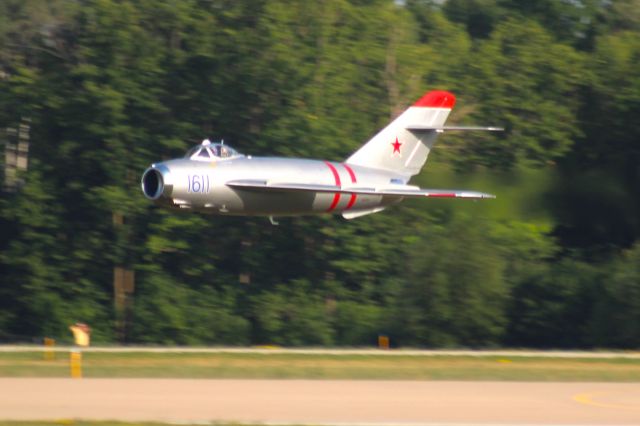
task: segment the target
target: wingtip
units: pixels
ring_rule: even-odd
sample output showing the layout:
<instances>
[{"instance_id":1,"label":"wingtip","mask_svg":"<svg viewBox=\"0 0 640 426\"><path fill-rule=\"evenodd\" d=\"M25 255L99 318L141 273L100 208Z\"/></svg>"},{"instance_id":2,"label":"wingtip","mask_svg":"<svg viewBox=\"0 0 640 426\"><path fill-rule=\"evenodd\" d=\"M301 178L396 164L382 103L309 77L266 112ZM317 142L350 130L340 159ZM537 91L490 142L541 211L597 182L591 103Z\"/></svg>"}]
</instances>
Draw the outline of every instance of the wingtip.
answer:
<instances>
[{"instance_id":1,"label":"wingtip","mask_svg":"<svg viewBox=\"0 0 640 426\"><path fill-rule=\"evenodd\" d=\"M463 198L482 199L496 199L496 195L492 194L485 193L479 192L467 192L469 193L464 193L459 197Z\"/></svg>"}]
</instances>

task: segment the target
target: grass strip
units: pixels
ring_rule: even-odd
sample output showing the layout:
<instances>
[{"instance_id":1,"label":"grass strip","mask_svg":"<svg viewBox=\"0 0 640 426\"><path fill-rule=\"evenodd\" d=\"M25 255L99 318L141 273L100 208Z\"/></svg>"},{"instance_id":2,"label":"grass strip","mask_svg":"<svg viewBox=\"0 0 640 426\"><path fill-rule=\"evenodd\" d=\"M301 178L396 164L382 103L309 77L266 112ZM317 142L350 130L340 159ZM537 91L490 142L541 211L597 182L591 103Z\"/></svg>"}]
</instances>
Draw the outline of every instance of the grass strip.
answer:
<instances>
[{"instance_id":1,"label":"grass strip","mask_svg":"<svg viewBox=\"0 0 640 426\"><path fill-rule=\"evenodd\" d=\"M587 381L640 382L640 360L619 358L603 359L523 357L508 358L491 356L484 357L458 356L399 356L353 355L349 356L297 354L155 353L112 353L91 352L83 354L83 378L197 378L272 379L359 379L404 380L462 380L547 381ZM42 352L23 352L19 353L0 353L0 377L70 377L69 355L62 352L56 353L54 359L47 360Z\"/></svg>"}]
</instances>

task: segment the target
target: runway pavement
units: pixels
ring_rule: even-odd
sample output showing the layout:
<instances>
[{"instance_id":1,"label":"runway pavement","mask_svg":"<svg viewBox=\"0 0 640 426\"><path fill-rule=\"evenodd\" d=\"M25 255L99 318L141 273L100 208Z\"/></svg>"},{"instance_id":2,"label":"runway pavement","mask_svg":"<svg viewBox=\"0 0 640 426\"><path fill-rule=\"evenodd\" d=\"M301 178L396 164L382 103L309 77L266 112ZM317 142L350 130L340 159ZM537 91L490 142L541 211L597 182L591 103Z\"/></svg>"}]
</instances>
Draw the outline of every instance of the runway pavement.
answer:
<instances>
[{"instance_id":1,"label":"runway pavement","mask_svg":"<svg viewBox=\"0 0 640 426\"><path fill-rule=\"evenodd\" d=\"M640 425L640 384L598 383L453 382L425 381L324 381L302 380L202 380L168 379L52 379L0 378L0 420L39 420L79 419L210 423L220 421L273 424L358 425L550 425Z\"/></svg>"}]
</instances>

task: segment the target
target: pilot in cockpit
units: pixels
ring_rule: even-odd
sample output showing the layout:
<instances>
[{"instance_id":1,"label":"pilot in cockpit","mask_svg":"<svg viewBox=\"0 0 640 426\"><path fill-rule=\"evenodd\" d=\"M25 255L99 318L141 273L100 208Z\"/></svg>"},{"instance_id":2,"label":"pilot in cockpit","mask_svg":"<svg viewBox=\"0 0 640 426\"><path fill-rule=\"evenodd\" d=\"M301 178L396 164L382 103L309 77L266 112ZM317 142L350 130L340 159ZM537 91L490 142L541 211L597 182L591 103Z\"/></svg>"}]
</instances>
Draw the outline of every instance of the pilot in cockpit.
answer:
<instances>
[{"instance_id":1,"label":"pilot in cockpit","mask_svg":"<svg viewBox=\"0 0 640 426\"><path fill-rule=\"evenodd\" d=\"M188 151L185 157L193 160L202 161L211 161L211 159L225 159L239 156L240 154L232 148L226 145L222 142L218 143L213 143L208 139L204 139L201 144Z\"/></svg>"}]
</instances>

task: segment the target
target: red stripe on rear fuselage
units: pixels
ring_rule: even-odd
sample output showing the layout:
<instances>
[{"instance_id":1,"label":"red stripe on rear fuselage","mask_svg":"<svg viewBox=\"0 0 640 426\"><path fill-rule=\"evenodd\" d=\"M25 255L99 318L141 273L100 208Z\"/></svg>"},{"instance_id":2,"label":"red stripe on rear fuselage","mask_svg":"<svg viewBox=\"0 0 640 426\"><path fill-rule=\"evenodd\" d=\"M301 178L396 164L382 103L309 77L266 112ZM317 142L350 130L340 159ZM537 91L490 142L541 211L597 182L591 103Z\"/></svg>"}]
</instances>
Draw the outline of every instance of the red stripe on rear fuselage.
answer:
<instances>
[{"instance_id":1,"label":"red stripe on rear fuselage","mask_svg":"<svg viewBox=\"0 0 640 426\"><path fill-rule=\"evenodd\" d=\"M352 184L358 183L355 174L351 168L351 167L346 164L343 164L344 168L346 169L350 176ZM351 197L345 209L346 210L350 209L355 203L357 198L357 194L351 194Z\"/></svg>"},{"instance_id":2,"label":"red stripe on rear fuselage","mask_svg":"<svg viewBox=\"0 0 640 426\"><path fill-rule=\"evenodd\" d=\"M337 170L330 162L326 161L325 162L325 163L330 169L334 177L336 186L341 187L341 182L340 177ZM327 213L333 211L336 207L340 200L340 193L335 193L334 196L331 206L327 209Z\"/></svg>"}]
</instances>

